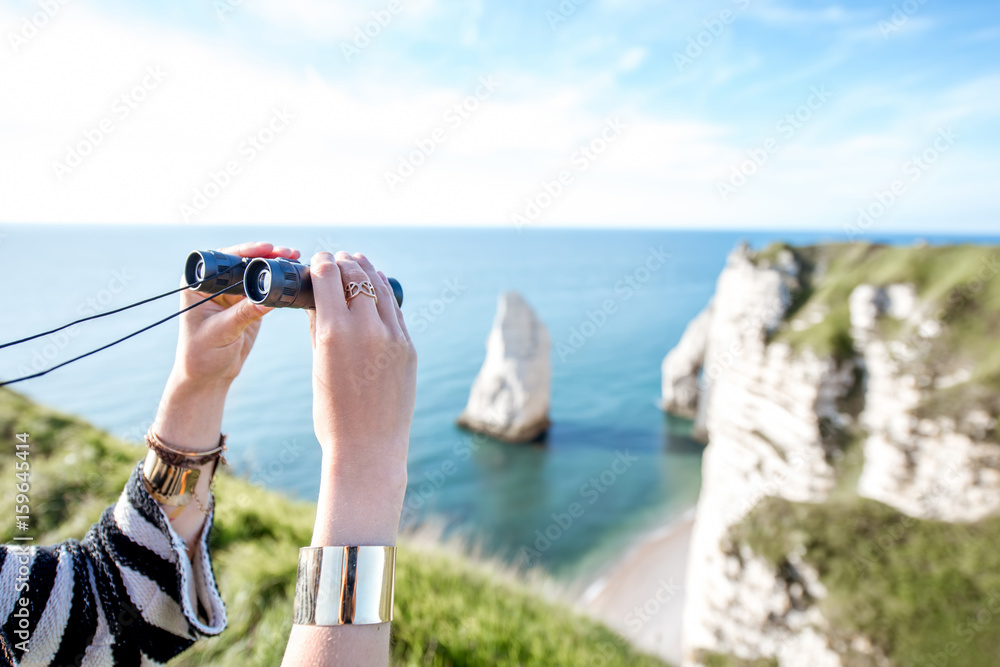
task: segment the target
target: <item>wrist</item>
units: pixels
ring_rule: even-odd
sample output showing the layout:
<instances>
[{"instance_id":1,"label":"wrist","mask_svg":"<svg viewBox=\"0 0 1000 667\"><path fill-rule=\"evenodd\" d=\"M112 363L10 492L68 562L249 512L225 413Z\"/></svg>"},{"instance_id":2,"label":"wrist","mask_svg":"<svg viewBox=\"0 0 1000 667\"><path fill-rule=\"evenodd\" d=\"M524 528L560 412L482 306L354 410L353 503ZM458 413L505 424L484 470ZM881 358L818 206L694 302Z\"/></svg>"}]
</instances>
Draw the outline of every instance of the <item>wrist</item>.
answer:
<instances>
[{"instance_id":1,"label":"wrist","mask_svg":"<svg viewBox=\"0 0 1000 667\"><path fill-rule=\"evenodd\" d=\"M234 379L225 377L218 374L207 375L191 373L178 364L174 365L168 378L166 392L179 392L184 394L209 395L220 395L224 397L227 393Z\"/></svg>"},{"instance_id":2,"label":"wrist","mask_svg":"<svg viewBox=\"0 0 1000 667\"><path fill-rule=\"evenodd\" d=\"M224 381L193 380L178 373L171 373L157 412L152 428L157 435L166 442L189 451L209 450L217 446L221 430L223 413L229 383Z\"/></svg>"},{"instance_id":3,"label":"wrist","mask_svg":"<svg viewBox=\"0 0 1000 667\"><path fill-rule=\"evenodd\" d=\"M405 463L400 466L379 466L364 477L344 474L328 455L324 454L317 515L312 542L312 546L395 546L407 481Z\"/></svg>"}]
</instances>

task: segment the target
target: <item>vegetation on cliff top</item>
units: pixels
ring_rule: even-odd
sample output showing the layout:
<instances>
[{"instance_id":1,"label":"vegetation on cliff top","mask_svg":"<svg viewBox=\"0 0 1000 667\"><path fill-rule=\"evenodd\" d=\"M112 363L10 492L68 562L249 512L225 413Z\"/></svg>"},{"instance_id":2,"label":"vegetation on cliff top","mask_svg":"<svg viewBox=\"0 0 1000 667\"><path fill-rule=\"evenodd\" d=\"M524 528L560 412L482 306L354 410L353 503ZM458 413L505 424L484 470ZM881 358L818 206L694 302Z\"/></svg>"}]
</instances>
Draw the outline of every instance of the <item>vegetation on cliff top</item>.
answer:
<instances>
[{"instance_id":1,"label":"vegetation on cliff top","mask_svg":"<svg viewBox=\"0 0 1000 667\"><path fill-rule=\"evenodd\" d=\"M880 323L882 337L899 342L908 356L933 378L966 372L966 379L935 391L934 400L920 407L920 416L953 415L976 408L993 415L1000 413L1000 346L996 343L1000 328L1000 247L975 245L917 246L904 247L864 243L850 243L796 247L777 243L757 253L753 260L760 266L779 266L782 254L791 253L802 268L802 287L792 295L792 304L772 340L785 341L797 349L809 348L819 355L831 354L842 360L855 354L850 328L849 296L858 285L866 284L881 287L897 284L913 284L923 312L919 322L904 323L885 316ZM940 326L940 334L924 337L919 329L929 321ZM824 314L815 324L807 315L811 313Z\"/></svg>"},{"instance_id":2,"label":"vegetation on cliff top","mask_svg":"<svg viewBox=\"0 0 1000 667\"><path fill-rule=\"evenodd\" d=\"M803 561L816 569L828 596L817 602L831 625L830 634L834 639L862 635L870 639L893 663L901 667L946 664L950 667L975 667L994 664L1000 653L1000 555L1000 516L969 524L962 524L914 519L876 501L861 498L817 504L795 503L777 498L767 498L730 532L733 543L745 544L783 573L794 572L787 555L799 552ZM849 650L844 665L868 664L860 654L851 659Z\"/></svg>"},{"instance_id":3,"label":"vegetation on cliff top","mask_svg":"<svg viewBox=\"0 0 1000 667\"><path fill-rule=\"evenodd\" d=\"M393 632L393 663L399 665L459 666L464 665L664 665L660 660L636 652L612 631L543 599L489 568L440 551L428 551L402 541L398 557ZM229 628L218 638L201 641L170 664L254 667L279 665L290 628L298 548L309 544L315 508L311 504L296 502L223 473L217 479L217 517L211 540L216 575L229 615ZM18 394L0 388L0 439L12 452L16 433L30 433L32 527L36 544L50 544L69 538L81 538L104 509L115 501L144 450L118 440L81 421L38 406ZM11 514L0 525L0 541L9 542L15 533ZM12 456L0 457L0 477L14 479ZM13 507L13 482L1 492L6 507Z\"/></svg>"}]
</instances>

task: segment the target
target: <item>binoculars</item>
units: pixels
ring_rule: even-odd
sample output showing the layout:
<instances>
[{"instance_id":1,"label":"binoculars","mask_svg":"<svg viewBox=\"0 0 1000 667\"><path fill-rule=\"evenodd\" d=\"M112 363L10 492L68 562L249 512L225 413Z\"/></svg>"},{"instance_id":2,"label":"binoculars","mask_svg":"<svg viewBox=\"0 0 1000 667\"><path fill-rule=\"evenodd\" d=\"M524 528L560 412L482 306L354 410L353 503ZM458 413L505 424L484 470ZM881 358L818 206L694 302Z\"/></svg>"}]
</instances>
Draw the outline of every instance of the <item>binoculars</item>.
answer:
<instances>
[{"instance_id":1,"label":"binoculars","mask_svg":"<svg viewBox=\"0 0 1000 667\"><path fill-rule=\"evenodd\" d=\"M297 261L284 259L245 258L214 251L195 251L188 256L185 267L185 279L192 290L212 294L218 293L242 281L246 297L255 304L279 308L316 308L311 283L309 267ZM393 278L387 278L398 306L402 306L403 294L401 284Z\"/></svg>"}]
</instances>

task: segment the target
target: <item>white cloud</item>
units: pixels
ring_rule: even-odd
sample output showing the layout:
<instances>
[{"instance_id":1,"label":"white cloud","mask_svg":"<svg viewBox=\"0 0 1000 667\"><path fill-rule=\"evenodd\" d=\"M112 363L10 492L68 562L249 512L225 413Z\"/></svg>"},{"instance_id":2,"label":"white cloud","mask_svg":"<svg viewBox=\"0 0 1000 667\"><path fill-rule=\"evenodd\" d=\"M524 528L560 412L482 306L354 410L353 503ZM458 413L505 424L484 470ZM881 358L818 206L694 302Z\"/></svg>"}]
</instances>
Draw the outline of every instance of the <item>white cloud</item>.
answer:
<instances>
[{"instance_id":1,"label":"white cloud","mask_svg":"<svg viewBox=\"0 0 1000 667\"><path fill-rule=\"evenodd\" d=\"M439 7L439 0L398 0L392 4L399 7L398 13L391 10L389 0L353 0L349 2L325 0L246 0L237 7L237 12L244 9L260 16L270 23L295 32L312 39L321 40L334 38L344 39L353 37L356 31L370 29L369 36L375 32L386 29L395 21L422 20L434 13Z\"/></svg>"},{"instance_id":2,"label":"white cloud","mask_svg":"<svg viewBox=\"0 0 1000 667\"><path fill-rule=\"evenodd\" d=\"M212 175L230 181L195 222L393 224L510 224L510 216L571 161L576 151L600 135L606 117L594 102L615 92L603 75L567 84L518 72L497 72L501 87L484 102L469 102L478 85L475 79L437 86L387 77L368 79L363 90L329 80L315 71L262 64L227 48L160 26L112 20L75 5L16 55L6 51L0 71L0 86L9 101L0 107L0 174L0 221L181 223L181 207L212 185ZM842 136L846 123L835 122L844 97L836 98L727 205L717 196L717 183L755 147L737 142L733 128L692 119L658 118L622 104L621 115L630 127L585 172L573 171L573 185L537 219L540 225L791 226L839 225L926 138L913 126ZM952 215L949 186L966 193L991 191L971 143L948 157L927 181L938 189L909 198L922 214ZM966 111L996 80L963 85L926 109L926 123ZM424 164L392 193L383 176L440 128L444 138ZM61 184L52 167L106 119L114 128ZM250 161L240 149L249 134L266 131L275 109L288 109L296 118ZM160 66L167 76L122 119L111 105L142 82L150 66ZM456 128L444 115L463 101L479 107ZM241 172L228 179L219 175L232 160ZM642 62L639 51L625 53L624 63ZM20 19L0 13L0 23Z\"/></svg>"},{"instance_id":3,"label":"white cloud","mask_svg":"<svg viewBox=\"0 0 1000 667\"><path fill-rule=\"evenodd\" d=\"M618 62L618 67L623 71L631 71L637 68L646 60L648 53L646 49L639 47L634 47L625 52Z\"/></svg>"},{"instance_id":4,"label":"white cloud","mask_svg":"<svg viewBox=\"0 0 1000 667\"><path fill-rule=\"evenodd\" d=\"M757 0L747 9L747 13L765 23L781 25L810 23L815 24L844 24L864 20L871 20L872 14L871 10L857 11L848 10L839 5L834 5L818 8L811 8L793 7L771 0ZM742 0L738 4L742 5Z\"/></svg>"}]
</instances>

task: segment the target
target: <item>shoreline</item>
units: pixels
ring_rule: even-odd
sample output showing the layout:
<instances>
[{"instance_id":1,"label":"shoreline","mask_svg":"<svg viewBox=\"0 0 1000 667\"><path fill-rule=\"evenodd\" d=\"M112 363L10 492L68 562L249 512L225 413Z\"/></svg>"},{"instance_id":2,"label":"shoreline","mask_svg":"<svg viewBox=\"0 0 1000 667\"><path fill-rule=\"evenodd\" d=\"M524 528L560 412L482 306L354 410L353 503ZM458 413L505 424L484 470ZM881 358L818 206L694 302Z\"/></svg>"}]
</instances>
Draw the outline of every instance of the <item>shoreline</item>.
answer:
<instances>
[{"instance_id":1,"label":"shoreline","mask_svg":"<svg viewBox=\"0 0 1000 667\"><path fill-rule=\"evenodd\" d=\"M608 625L627 639L638 649L658 656L675 664L680 664L682 652L680 643L684 602L684 586L690 542L696 507L691 507L679 516L642 534L616 557L598 571L572 603L579 611Z\"/></svg>"}]
</instances>

